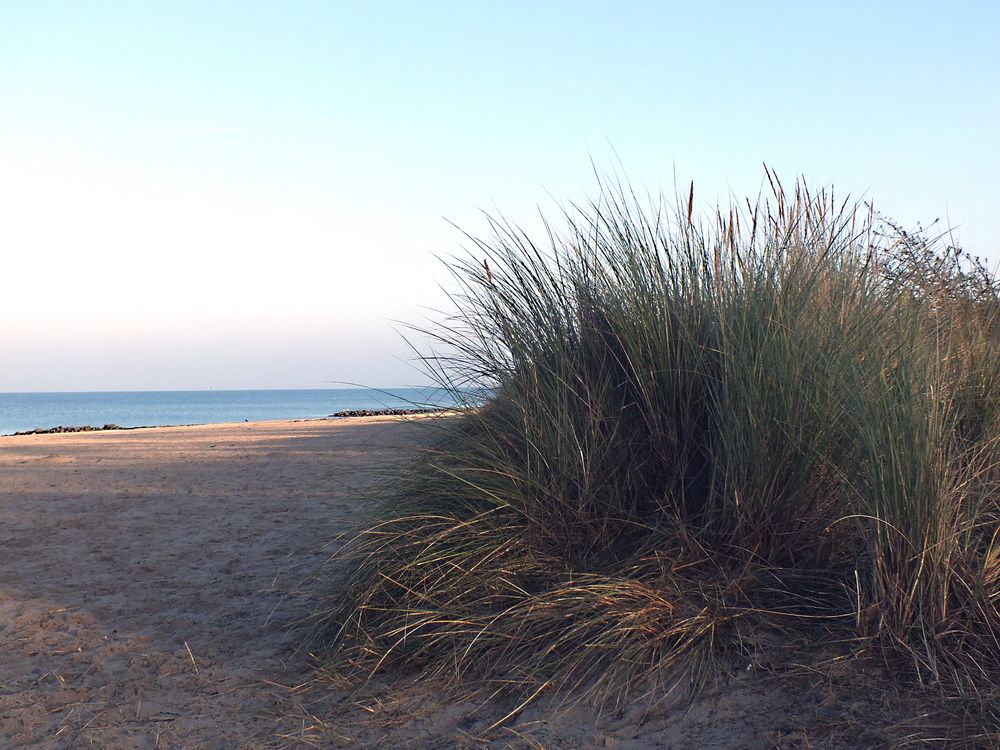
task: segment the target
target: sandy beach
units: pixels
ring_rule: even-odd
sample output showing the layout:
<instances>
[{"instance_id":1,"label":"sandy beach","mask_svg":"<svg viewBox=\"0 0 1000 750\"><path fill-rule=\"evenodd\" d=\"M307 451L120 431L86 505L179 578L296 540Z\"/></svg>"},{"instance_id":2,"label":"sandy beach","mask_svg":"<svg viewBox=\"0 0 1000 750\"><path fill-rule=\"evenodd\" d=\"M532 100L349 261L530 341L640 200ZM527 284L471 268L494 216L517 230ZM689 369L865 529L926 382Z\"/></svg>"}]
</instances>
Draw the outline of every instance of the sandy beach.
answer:
<instances>
[{"instance_id":1,"label":"sandy beach","mask_svg":"<svg viewBox=\"0 0 1000 750\"><path fill-rule=\"evenodd\" d=\"M523 711L503 699L457 702L411 678L344 688L316 681L309 655L295 650L297 634L288 627L309 612L309 580L331 553L330 541L362 521L370 509L363 492L376 470L396 466L428 433L406 419L377 418L235 424L0 438L0 747L84 748L461 747L680 747L799 748L820 734L830 741L871 708L859 700L853 708L841 701L829 675L812 681L760 679L753 673L718 686L686 711L562 711L535 704ZM510 712L502 727L489 729Z\"/></svg>"},{"instance_id":2,"label":"sandy beach","mask_svg":"<svg viewBox=\"0 0 1000 750\"><path fill-rule=\"evenodd\" d=\"M307 657L291 658L295 635L287 627L307 612L293 593L330 553L324 545L364 516L355 491L371 479L371 469L402 458L415 430L392 419L257 423L145 429L133 431L0 438L0 747L245 747L274 745L283 731L295 729L296 697L290 689L309 677Z\"/></svg>"}]
</instances>

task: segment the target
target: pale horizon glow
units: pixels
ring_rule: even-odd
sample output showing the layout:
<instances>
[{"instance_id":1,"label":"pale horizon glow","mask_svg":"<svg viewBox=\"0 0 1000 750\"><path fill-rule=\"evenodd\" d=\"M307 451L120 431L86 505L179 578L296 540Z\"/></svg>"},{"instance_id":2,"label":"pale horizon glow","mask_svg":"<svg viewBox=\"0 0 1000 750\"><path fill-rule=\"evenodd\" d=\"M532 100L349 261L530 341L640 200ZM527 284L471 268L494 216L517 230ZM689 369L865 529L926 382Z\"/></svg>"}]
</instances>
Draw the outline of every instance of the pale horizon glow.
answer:
<instances>
[{"instance_id":1,"label":"pale horizon glow","mask_svg":"<svg viewBox=\"0 0 1000 750\"><path fill-rule=\"evenodd\" d=\"M122 3L0 7L0 247L3 258L0 392L301 388L426 384L400 331L446 307L447 270L435 256L460 255L465 239L451 222L475 234L483 231L482 209L533 226L539 208L554 216L557 202L583 200L595 190L593 170L620 171L642 190L667 192L693 179L701 210L759 191L764 161L789 181L797 177L866 200L906 227L939 220L968 251L1000 265L1000 144L1000 56L993 38L1000 12L991 2L944 9L935 3L835 4L510 3L499 7L444 3L378 5L223 3L132 4Z\"/></svg>"}]
</instances>

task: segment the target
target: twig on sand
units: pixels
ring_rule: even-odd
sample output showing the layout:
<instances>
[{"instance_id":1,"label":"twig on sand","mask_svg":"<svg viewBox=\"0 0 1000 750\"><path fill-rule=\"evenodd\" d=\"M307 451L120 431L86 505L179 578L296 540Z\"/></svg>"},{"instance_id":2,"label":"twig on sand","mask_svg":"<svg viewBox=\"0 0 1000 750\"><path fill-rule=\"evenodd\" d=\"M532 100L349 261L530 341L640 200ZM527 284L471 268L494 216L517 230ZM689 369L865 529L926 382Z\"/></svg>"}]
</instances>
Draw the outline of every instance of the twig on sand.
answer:
<instances>
[{"instance_id":1,"label":"twig on sand","mask_svg":"<svg viewBox=\"0 0 1000 750\"><path fill-rule=\"evenodd\" d=\"M191 662L194 668L196 675L199 671L195 659L191 650L188 644L185 639L184 645Z\"/></svg>"}]
</instances>

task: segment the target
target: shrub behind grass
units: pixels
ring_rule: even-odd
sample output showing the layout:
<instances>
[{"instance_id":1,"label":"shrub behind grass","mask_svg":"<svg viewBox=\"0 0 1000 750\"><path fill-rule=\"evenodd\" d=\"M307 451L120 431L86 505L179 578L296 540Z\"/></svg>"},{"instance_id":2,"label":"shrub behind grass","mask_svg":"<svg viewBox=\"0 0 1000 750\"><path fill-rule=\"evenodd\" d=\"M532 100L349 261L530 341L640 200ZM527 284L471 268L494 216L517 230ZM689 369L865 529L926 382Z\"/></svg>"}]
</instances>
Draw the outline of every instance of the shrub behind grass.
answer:
<instances>
[{"instance_id":1,"label":"shrub behind grass","mask_svg":"<svg viewBox=\"0 0 1000 750\"><path fill-rule=\"evenodd\" d=\"M459 400L470 390L492 394L485 403L442 425L437 442L388 490L378 517L346 547L346 573L315 619L333 664L356 671L405 662L445 677L475 676L535 692L550 686L600 698L662 692L686 678L699 685L721 653L742 651L768 632L861 638L905 659L923 681L987 693L1000 675L1000 470L1000 285L978 262L886 223L864 207L835 203L832 192L785 191L771 173L773 196L698 223L690 195L684 211L645 204L619 185L566 212L543 246L501 219L466 258L454 261L457 315L437 335L451 356L427 360L429 368Z\"/></svg>"}]
</instances>

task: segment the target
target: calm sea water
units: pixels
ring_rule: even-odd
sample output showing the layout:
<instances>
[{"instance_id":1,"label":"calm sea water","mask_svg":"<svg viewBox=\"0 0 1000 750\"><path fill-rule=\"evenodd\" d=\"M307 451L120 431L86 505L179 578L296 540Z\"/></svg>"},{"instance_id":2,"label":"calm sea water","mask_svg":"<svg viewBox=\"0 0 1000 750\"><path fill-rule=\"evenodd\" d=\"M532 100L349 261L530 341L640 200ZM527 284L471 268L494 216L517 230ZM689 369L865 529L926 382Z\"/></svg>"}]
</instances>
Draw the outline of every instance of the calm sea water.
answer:
<instances>
[{"instance_id":1,"label":"calm sea water","mask_svg":"<svg viewBox=\"0 0 1000 750\"><path fill-rule=\"evenodd\" d=\"M433 405L451 406L455 403L441 390L430 388L397 388L384 391L356 388L350 389L179 391L55 393L0 393L0 435L38 428L114 424L124 427L191 424L325 417L339 411L352 409L419 408Z\"/></svg>"}]
</instances>

